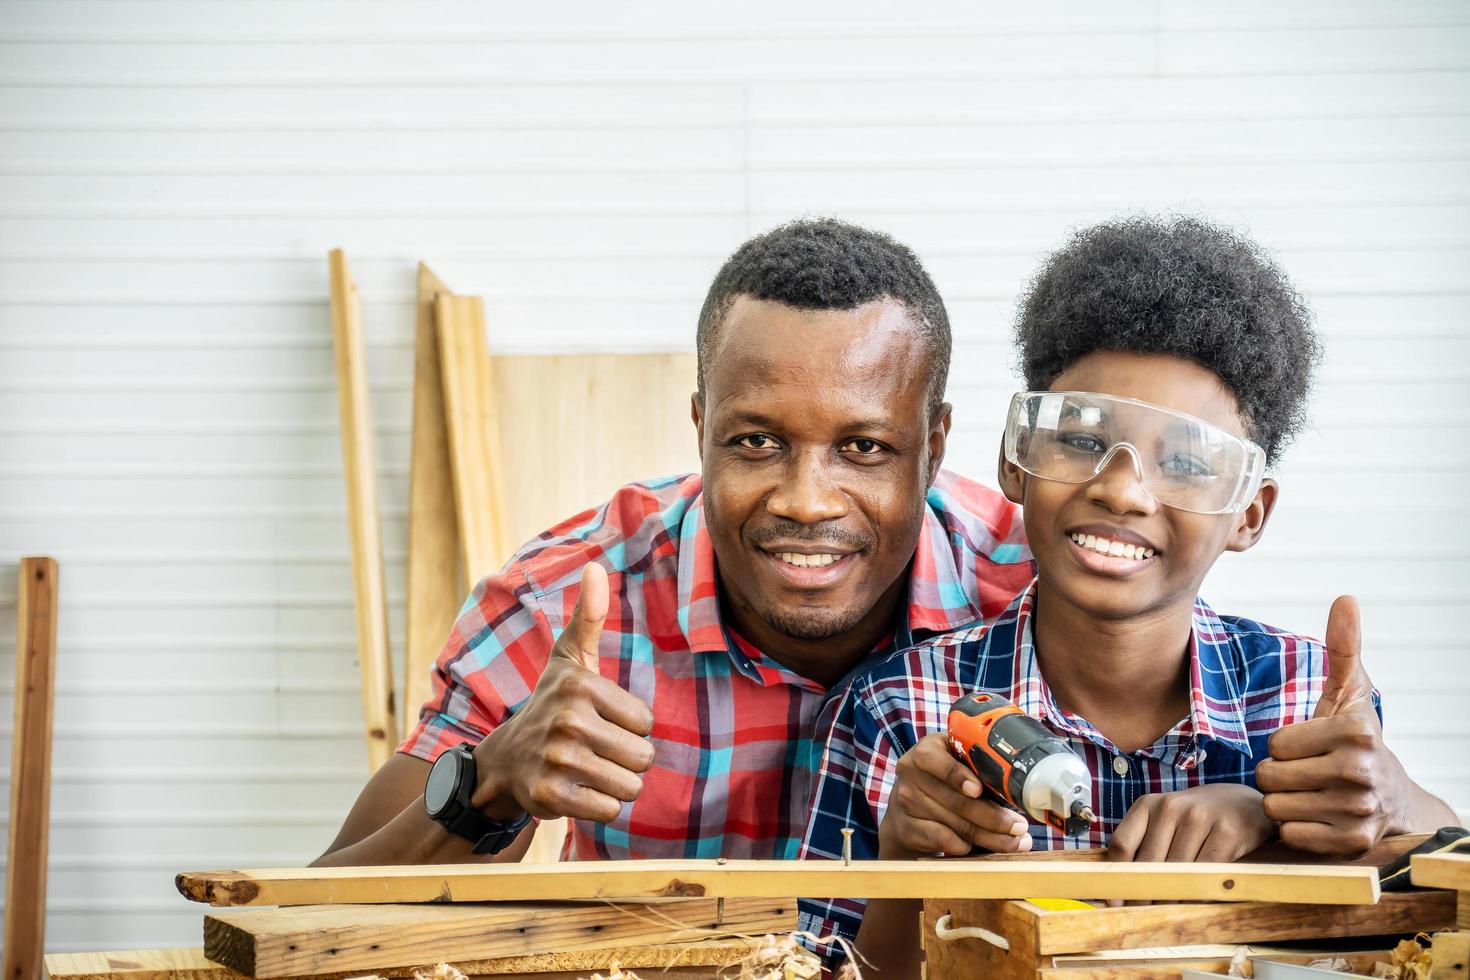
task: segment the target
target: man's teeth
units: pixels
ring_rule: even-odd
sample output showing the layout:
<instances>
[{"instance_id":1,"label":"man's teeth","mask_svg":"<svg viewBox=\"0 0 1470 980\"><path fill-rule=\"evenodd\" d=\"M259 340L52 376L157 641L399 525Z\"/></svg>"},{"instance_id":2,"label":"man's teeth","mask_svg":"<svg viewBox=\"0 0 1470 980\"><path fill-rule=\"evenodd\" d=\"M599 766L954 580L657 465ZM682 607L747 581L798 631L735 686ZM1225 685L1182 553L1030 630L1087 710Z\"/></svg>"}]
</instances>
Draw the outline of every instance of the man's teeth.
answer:
<instances>
[{"instance_id":1,"label":"man's teeth","mask_svg":"<svg viewBox=\"0 0 1470 980\"><path fill-rule=\"evenodd\" d=\"M807 554L786 552L777 554L780 560L797 567L823 567L833 564L840 556L829 554Z\"/></svg>"},{"instance_id":2,"label":"man's teeth","mask_svg":"<svg viewBox=\"0 0 1470 980\"><path fill-rule=\"evenodd\" d=\"M1154 549L1137 546L1132 544L1119 542L1096 536L1073 533L1069 538L1077 545L1097 552L1101 554L1138 560L1150 559L1155 553Z\"/></svg>"}]
</instances>

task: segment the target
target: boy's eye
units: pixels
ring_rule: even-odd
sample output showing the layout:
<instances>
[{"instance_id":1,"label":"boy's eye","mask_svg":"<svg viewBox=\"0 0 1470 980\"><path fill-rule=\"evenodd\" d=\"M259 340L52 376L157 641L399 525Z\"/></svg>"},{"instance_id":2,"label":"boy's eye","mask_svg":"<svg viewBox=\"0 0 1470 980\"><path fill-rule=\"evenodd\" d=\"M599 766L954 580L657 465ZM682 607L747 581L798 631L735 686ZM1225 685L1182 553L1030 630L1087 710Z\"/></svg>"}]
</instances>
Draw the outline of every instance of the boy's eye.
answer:
<instances>
[{"instance_id":1,"label":"boy's eye","mask_svg":"<svg viewBox=\"0 0 1470 980\"><path fill-rule=\"evenodd\" d=\"M1076 432L1059 434L1058 440L1069 448L1082 452L1093 453L1099 453L1105 450L1106 446L1098 437L1085 433Z\"/></svg>"},{"instance_id":2,"label":"boy's eye","mask_svg":"<svg viewBox=\"0 0 1470 980\"><path fill-rule=\"evenodd\" d=\"M755 433L738 437L734 442L742 448L754 450L765 450L778 448L776 441L768 435L763 433Z\"/></svg>"},{"instance_id":3,"label":"boy's eye","mask_svg":"<svg viewBox=\"0 0 1470 980\"><path fill-rule=\"evenodd\" d=\"M875 455L882 451L883 446L875 440L863 438L856 438L847 441L842 447L843 451L847 451L862 456Z\"/></svg>"},{"instance_id":4,"label":"boy's eye","mask_svg":"<svg viewBox=\"0 0 1470 980\"><path fill-rule=\"evenodd\" d=\"M1167 474L1174 477L1199 478L1213 477L1215 474L1207 462L1195 456L1181 453L1169 457L1161 463L1161 469Z\"/></svg>"}]
</instances>

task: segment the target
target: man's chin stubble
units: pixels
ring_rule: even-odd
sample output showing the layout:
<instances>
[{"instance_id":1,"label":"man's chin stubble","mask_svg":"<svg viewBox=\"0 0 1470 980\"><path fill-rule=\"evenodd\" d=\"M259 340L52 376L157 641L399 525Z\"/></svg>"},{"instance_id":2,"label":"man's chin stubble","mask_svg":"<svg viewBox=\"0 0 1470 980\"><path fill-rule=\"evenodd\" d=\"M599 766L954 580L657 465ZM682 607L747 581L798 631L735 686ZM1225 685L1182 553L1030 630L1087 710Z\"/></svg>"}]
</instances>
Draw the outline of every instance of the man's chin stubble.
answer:
<instances>
[{"instance_id":1,"label":"man's chin stubble","mask_svg":"<svg viewBox=\"0 0 1470 980\"><path fill-rule=\"evenodd\" d=\"M772 629L791 638L806 641L826 640L849 632L861 623L863 616L846 612L810 611L787 611L779 609L761 610L760 616Z\"/></svg>"}]
</instances>

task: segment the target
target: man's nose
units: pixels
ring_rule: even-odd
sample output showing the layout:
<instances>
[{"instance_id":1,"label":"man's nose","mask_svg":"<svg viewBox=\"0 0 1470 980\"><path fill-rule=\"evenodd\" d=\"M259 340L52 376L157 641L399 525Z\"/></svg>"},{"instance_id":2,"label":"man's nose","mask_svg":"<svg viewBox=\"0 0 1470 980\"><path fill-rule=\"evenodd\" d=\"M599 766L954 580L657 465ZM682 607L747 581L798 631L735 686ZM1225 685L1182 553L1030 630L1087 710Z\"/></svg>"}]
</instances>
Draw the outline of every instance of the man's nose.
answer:
<instances>
[{"instance_id":1,"label":"man's nose","mask_svg":"<svg viewBox=\"0 0 1470 980\"><path fill-rule=\"evenodd\" d=\"M793 455L780 483L768 497L766 507L770 514L804 524L815 524L844 517L848 512L848 498L832 478L829 462L813 453Z\"/></svg>"},{"instance_id":2,"label":"man's nose","mask_svg":"<svg viewBox=\"0 0 1470 980\"><path fill-rule=\"evenodd\" d=\"M1130 444L1123 443L1115 445L1101 463L1101 470L1087 485L1088 497L1116 514L1132 513L1151 514L1157 509L1158 503L1142 482L1142 463L1136 449Z\"/></svg>"}]
</instances>

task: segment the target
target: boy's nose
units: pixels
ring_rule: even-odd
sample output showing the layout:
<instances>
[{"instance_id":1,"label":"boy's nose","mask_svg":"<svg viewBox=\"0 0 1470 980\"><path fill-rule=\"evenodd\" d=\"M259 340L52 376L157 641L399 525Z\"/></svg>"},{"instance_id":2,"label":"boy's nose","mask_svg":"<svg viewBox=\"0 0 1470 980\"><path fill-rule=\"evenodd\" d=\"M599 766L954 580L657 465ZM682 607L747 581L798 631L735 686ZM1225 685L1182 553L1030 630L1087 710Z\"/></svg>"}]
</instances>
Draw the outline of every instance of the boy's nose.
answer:
<instances>
[{"instance_id":1,"label":"boy's nose","mask_svg":"<svg viewBox=\"0 0 1470 980\"><path fill-rule=\"evenodd\" d=\"M1097 475L1088 483L1087 492L1090 498L1117 514L1132 512L1146 514L1153 513L1159 505L1143 483L1143 464L1136 448L1129 443L1118 443L1113 446L1098 464Z\"/></svg>"}]
</instances>

